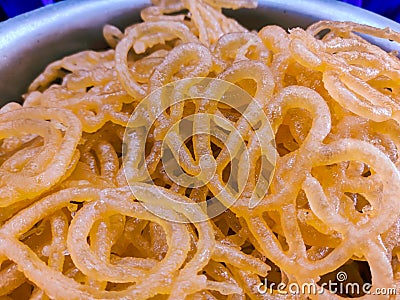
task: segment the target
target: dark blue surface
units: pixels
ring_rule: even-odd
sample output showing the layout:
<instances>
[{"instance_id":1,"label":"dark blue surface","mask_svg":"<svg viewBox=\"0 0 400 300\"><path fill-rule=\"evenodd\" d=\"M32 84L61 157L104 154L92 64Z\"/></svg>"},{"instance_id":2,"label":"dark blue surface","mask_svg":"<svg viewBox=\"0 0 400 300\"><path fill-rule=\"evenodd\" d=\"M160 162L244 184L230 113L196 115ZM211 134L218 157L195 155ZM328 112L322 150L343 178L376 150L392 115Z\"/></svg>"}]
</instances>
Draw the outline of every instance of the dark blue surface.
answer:
<instances>
[{"instance_id":1,"label":"dark blue surface","mask_svg":"<svg viewBox=\"0 0 400 300\"><path fill-rule=\"evenodd\" d=\"M400 1L398 0L386 0L388 1L382 0L345 0L343 1L354 5L360 6L366 9L374 12L389 18L398 22L400 22Z\"/></svg>"},{"instance_id":2,"label":"dark blue surface","mask_svg":"<svg viewBox=\"0 0 400 300\"><path fill-rule=\"evenodd\" d=\"M13 17L22 13L30 11L43 5L42 1L40 0L17 0L19 1L11 0L0 0L1 4L4 12L5 12L8 17Z\"/></svg>"},{"instance_id":3,"label":"dark blue surface","mask_svg":"<svg viewBox=\"0 0 400 300\"><path fill-rule=\"evenodd\" d=\"M1 16L2 20L4 20L8 18L11 18L20 14L33 10L42 6L56 2L58 1L48 0L0 0L0 2L2 10L2 15Z\"/></svg>"},{"instance_id":4,"label":"dark blue surface","mask_svg":"<svg viewBox=\"0 0 400 300\"><path fill-rule=\"evenodd\" d=\"M379 14L396 21L400 23L400 0L342 0L342 1L361 7ZM63 0L0 0L1 7L0 12L0 21L7 19L42 6Z\"/></svg>"}]
</instances>

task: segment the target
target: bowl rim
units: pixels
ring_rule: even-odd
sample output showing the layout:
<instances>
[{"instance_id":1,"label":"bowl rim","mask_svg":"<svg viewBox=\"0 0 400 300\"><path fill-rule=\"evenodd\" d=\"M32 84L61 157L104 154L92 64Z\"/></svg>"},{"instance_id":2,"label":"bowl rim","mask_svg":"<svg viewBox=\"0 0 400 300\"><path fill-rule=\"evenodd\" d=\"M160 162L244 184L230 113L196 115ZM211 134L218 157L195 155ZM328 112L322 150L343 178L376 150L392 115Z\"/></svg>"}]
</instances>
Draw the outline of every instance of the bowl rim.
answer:
<instances>
[{"instance_id":1,"label":"bowl rim","mask_svg":"<svg viewBox=\"0 0 400 300\"><path fill-rule=\"evenodd\" d=\"M381 28L390 27L396 31L400 31L400 24L386 17L365 9L345 2L328 0L258 0L258 8L276 9L283 10L287 12L295 12L313 19L343 21L351 21ZM0 50L4 40L8 38L15 38L16 36L10 33L10 29L14 30L21 34L27 31L31 31L33 27L44 26L53 20L52 14L57 13L57 18L68 16L71 12L76 13L77 7L83 15L88 11L100 11L107 12L107 10L118 8L129 8L128 2L132 8L136 9L151 5L151 1L147 0L113 0L111 5L109 0L69 0L54 3L19 15L0 22L0 33L5 34L0 36ZM30 26L26 26L26 21L30 21ZM20 28L25 30L19 31Z\"/></svg>"}]
</instances>

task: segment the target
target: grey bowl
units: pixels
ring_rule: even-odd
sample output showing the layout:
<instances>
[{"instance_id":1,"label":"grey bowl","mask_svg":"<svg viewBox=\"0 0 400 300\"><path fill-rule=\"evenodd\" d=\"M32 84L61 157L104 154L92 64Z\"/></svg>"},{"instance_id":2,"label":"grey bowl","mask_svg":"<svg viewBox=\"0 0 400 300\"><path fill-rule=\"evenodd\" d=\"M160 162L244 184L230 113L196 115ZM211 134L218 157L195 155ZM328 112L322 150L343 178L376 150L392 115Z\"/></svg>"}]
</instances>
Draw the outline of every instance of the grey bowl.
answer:
<instances>
[{"instance_id":1,"label":"grey bowl","mask_svg":"<svg viewBox=\"0 0 400 300\"><path fill-rule=\"evenodd\" d=\"M0 104L12 101L18 101L26 90L30 82L51 62L62 57L84 49L101 49L106 47L102 34L102 26L108 23L123 28L133 23L140 21L139 11L144 7L150 5L150 1L128 0L67 0L11 19L0 24ZM259 0L259 7L255 10L248 10L226 11L228 15L233 17L250 29L257 29L268 24L277 24L286 28L299 27L305 27L318 20L354 21L379 27L389 27L400 32L400 24L375 14L350 5L332 0ZM372 41L388 50L400 50L399 45L392 42L376 39Z\"/></svg>"}]
</instances>

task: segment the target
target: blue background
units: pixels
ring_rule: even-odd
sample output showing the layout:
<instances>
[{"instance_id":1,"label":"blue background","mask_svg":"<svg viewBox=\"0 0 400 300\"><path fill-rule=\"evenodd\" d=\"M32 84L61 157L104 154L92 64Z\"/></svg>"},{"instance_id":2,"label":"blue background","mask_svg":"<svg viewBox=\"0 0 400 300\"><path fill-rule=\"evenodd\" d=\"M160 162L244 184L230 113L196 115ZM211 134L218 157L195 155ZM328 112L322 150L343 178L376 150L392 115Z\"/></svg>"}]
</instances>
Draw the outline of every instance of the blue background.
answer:
<instances>
[{"instance_id":1,"label":"blue background","mask_svg":"<svg viewBox=\"0 0 400 300\"><path fill-rule=\"evenodd\" d=\"M400 0L341 0L354 5L359 6L387 17L396 21L400 23ZM42 6L57 2L62 0L0 0L1 9L0 10L0 21L2 21L20 14L34 9Z\"/></svg>"}]
</instances>

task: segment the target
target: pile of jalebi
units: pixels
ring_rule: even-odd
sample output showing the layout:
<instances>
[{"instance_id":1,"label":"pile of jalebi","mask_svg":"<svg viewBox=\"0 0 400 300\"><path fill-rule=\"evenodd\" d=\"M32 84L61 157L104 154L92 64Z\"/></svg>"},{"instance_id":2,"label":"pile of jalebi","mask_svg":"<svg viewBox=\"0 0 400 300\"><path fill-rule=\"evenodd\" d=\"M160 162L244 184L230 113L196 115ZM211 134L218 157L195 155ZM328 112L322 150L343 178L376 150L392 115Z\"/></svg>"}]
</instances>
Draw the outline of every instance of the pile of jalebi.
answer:
<instances>
[{"instance_id":1,"label":"pile of jalebi","mask_svg":"<svg viewBox=\"0 0 400 300\"><path fill-rule=\"evenodd\" d=\"M388 52L366 41L359 33L400 42L400 33L348 22L320 21L305 29L295 28L287 32L279 26L267 26L253 33L222 14L222 8L255 8L254 0L155 0L154 5L142 11L143 22L127 28L123 32L111 25L104 26L104 36L111 50L81 52L52 63L31 84L22 104L10 103L0 109L0 299L230 299L333 299L343 297L390 298L373 292L383 288L400 288L400 61L394 52ZM329 293L326 282L358 284L361 291ZM319 294L304 290L294 296L288 288L292 284L314 284L322 289ZM233 85L250 97L250 103L237 94ZM360 287L369 283L369 295ZM286 286L282 291L276 288L278 283Z\"/></svg>"}]
</instances>

